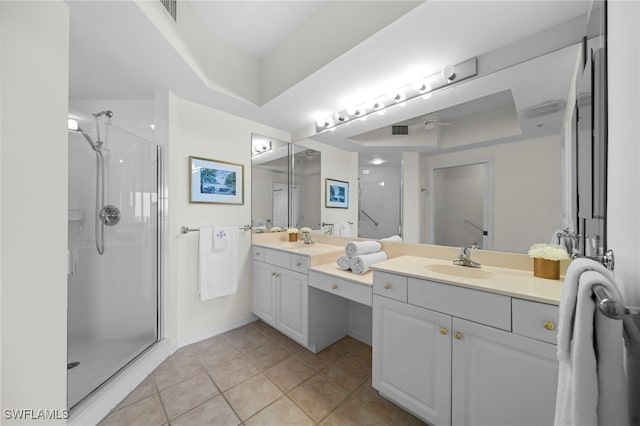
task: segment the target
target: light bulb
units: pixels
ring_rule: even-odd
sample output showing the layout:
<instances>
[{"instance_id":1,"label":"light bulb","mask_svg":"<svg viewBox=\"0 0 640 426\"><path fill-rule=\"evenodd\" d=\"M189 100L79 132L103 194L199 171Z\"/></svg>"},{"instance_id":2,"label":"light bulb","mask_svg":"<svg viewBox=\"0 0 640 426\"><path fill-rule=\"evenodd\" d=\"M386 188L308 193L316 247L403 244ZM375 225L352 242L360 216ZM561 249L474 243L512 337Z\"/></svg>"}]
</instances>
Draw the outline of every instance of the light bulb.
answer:
<instances>
[{"instance_id":1,"label":"light bulb","mask_svg":"<svg viewBox=\"0 0 640 426\"><path fill-rule=\"evenodd\" d=\"M77 120L73 119L68 119L68 130L77 131L79 130L79 126Z\"/></svg>"},{"instance_id":2,"label":"light bulb","mask_svg":"<svg viewBox=\"0 0 640 426\"><path fill-rule=\"evenodd\" d=\"M401 92L397 92L393 97L392 99L397 103L399 103L405 100L406 99L406 95L405 94Z\"/></svg>"},{"instance_id":3,"label":"light bulb","mask_svg":"<svg viewBox=\"0 0 640 426\"><path fill-rule=\"evenodd\" d=\"M327 125L325 124L327 124L325 119L319 119L316 121L316 125L319 127L323 127Z\"/></svg>"},{"instance_id":4,"label":"light bulb","mask_svg":"<svg viewBox=\"0 0 640 426\"><path fill-rule=\"evenodd\" d=\"M354 106L349 106L346 111L348 115L354 116L352 115L358 115L358 111L356 107Z\"/></svg>"},{"instance_id":5,"label":"light bulb","mask_svg":"<svg viewBox=\"0 0 640 426\"><path fill-rule=\"evenodd\" d=\"M449 65L447 65L442 69L441 74L443 78L449 81L453 81L456 77L455 71L453 66Z\"/></svg>"}]
</instances>

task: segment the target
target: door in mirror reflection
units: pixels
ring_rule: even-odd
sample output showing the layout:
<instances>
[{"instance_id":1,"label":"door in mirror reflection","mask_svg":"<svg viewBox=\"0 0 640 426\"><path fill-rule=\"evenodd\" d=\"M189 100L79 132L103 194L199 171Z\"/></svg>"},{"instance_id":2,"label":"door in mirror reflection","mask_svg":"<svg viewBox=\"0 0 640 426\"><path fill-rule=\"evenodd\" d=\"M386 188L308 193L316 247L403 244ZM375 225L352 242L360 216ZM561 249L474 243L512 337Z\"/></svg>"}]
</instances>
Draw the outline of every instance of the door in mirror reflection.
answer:
<instances>
[{"instance_id":1,"label":"door in mirror reflection","mask_svg":"<svg viewBox=\"0 0 640 426\"><path fill-rule=\"evenodd\" d=\"M490 203L489 184L489 163L483 163L460 165L433 169L431 194L434 202L433 222L431 228L431 242L438 245L465 247L491 248L488 239L488 223L491 217L488 213Z\"/></svg>"}]
</instances>

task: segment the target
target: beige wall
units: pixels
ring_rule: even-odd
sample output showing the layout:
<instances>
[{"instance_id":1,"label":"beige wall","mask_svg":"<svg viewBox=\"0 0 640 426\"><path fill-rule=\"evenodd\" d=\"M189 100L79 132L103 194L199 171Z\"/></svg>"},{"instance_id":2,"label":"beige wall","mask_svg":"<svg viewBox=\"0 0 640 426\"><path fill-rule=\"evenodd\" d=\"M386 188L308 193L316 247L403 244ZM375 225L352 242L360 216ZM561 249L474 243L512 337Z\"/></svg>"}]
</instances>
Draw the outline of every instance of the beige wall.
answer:
<instances>
[{"instance_id":1,"label":"beige wall","mask_svg":"<svg viewBox=\"0 0 640 426\"><path fill-rule=\"evenodd\" d=\"M288 134L245 119L169 95L169 222L168 229L169 251L169 294L176 294L167 301L176 308L167 310L175 312L177 328L175 337L178 347L199 340L238 325L251 317L251 284L252 276L250 259L251 232L239 231L238 290L236 294L215 299L204 302L200 301L197 289L197 232L182 235L178 229L184 225L191 227L222 225L242 226L251 222L251 133L257 133L284 140L288 139ZM244 205L189 204L189 185L188 156L195 156L244 164Z\"/></svg>"},{"instance_id":2,"label":"beige wall","mask_svg":"<svg viewBox=\"0 0 640 426\"><path fill-rule=\"evenodd\" d=\"M67 135L66 121L68 108L69 20L68 5L58 1L43 2L0 2L0 84L2 123L0 136L1 204L2 208L1 225L1 315L1 409L66 409L66 312L67 296L66 255L67 233ZM34 424L53 424L51 420L40 420Z\"/></svg>"},{"instance_id":3,"label":"beige wall","mask_svg":"<svg viewBox=\"0 0 640 426\"><path fill-rule=\"evenodd\" d=\"M559 135L525 141L428 157L426 161L427 170L432 165L443 164L466 160L493 159L493 250L526 253L531 244L550 241L554 230L562 226L561 203L561 143Z\"/></svg>"}]
</instances>

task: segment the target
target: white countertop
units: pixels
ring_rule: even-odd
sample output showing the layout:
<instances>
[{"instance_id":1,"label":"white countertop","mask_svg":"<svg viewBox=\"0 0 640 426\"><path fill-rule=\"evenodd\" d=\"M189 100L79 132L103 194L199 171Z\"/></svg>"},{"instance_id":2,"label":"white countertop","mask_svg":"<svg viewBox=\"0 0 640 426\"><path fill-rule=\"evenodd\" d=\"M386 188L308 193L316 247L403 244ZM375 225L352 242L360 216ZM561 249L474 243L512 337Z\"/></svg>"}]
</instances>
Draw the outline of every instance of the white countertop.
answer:
<instances>
[{"instance_id":1,"label":"white countertop","mask_svg":"<svg viewBox=\"0 0 640 426\"><path fill-rule=\"evenodd\" d=\"M339 268L335 261L334 262L328 263L323 264L311 267L310 270L322 273L331 275L336 277L354 282L358 284L364 285L372 287L373 283L373 271L369 271L362 275L354 273L350 271L345 271Z\"/></svg>"},{"instance_id":2,"label":"white countertop","mask_svg":"<svg viewBox=\"0 0 640 426\"><path fill-rule=\"evenodd\" d=\"M373 265L371 269L392 273L459 286L545 303L559 305L561 291L563 280L552 280L535 277L532 272L484 265L478 270L474 268L469 271L464 267L460 266L454 266L451 261L404 255ZM481 274L485 277L465 277L438 272L428 269L432 265L442 265L446 267L456 268L451 272L457 272L457 267L466 269L459 273L472 275Z\"/></svg>"}]
</instances>

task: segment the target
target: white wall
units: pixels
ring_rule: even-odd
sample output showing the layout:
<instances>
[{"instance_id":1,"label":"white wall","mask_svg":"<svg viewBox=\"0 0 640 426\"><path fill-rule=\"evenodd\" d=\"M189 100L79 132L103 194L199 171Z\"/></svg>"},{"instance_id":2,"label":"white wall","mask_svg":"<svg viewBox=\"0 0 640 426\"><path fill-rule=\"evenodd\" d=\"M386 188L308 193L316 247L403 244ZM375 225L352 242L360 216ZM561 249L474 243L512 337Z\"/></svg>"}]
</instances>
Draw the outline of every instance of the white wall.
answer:
<instances>
[{"instance_id":1,"label":"white wall","mask_svg":"<svg viewBox=\"0 0 640 426\"><path fill-rule=\"evenodd\" d=\"M561 144L559 135L542 138L493 146L489 147L427 157L426 166L436 165L465 160L492 159L494 168L493 181L493 250L523 253L527 252L531 244L550 241L554 230L562 226L561 201Z\"/></svg>"},{"instance_id":2,"label":"white wall","mask_svg":"<svg viewBox=\"0 0 640 426\"><path fill-rule=\"evenodd\" d=\"M175 338L179 346L196 341L237 325L251 318L251 258L249 254L251 242L251 232L239 231L238 290L236 294L215 299L204 302L200 301L197 289L197 232L182 235L178 229L184 225L195 227L218 225L242 226L251 222L251 133L257 133L284 140L288 139L288 134L245 119L169 95L169 223L168 228L169 250L169 272L168 293L176 295L168 299L168 304L175 304L167 310L177 316ZM189 204L189 179L188 156L194 156L244 164L244 205Z\"/></svg>"},{"instance_id":3,"label":"white wall","mask_svg":"<svg viewBox=\"0 0 640 426\"><path fill-rule=\"evenodd\" d=\"M616 259L615 272L618 285L622 288L628 304L640 305L640 151L639 145L640 137L640 87L638 79L640 75L640 3L633 1L609 1L608 6L608 66L609 116L608 189L608 217L607 222L608 246L614 250Z\"/></svg>"},{"instance_id":4,"label":"white wall","mask_svg":"<svg viewBox=\"0 0 640 426\"><path fill-rule=\"evenodd\" d=\"M1 206L2 319L1 366L2 409L35 408L66 409L66 309L67 297L66 262L67 220L67 132L66 120L68 108L69 18L68 6L61 1L44 2L0 2L0 83L2 122L0 133ZM36 423L49 424L55 423L48 420Z\"/></svg>"},{"instance_id":5,"label":"white wall","mask_svg":"<svg viewBox=\"0 0 640 426\"><path fill-rule=\"evenodd\" d=\"M419 153L411 152L406 152L402 154L402 214L402 236L405 242L417 243L421 242L421 237L420 232L421 228L421 219L420 214L421 208L420 204L421 196L421 189L423 180L421 174Z\"/></svg>"}]
</instances>

